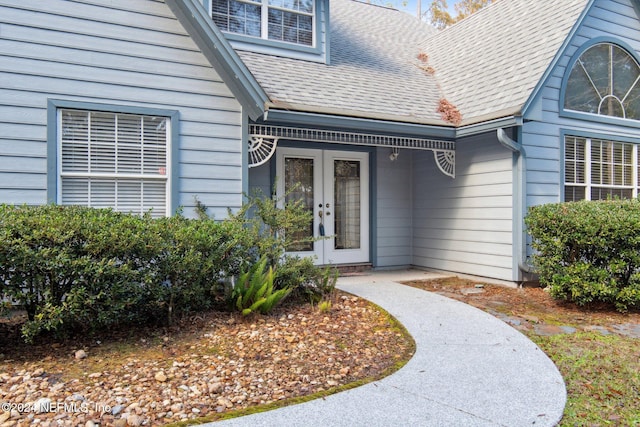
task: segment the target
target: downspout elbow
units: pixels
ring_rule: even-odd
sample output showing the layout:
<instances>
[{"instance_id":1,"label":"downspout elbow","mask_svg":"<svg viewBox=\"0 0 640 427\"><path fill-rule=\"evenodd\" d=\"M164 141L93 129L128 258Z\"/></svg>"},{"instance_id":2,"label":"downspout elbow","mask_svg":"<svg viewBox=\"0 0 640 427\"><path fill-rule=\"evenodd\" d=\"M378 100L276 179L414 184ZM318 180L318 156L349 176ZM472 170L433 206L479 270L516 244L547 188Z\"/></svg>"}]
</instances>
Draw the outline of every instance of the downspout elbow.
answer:
<instances>
[{"instance_id":1,"label":"downspout elbow","mask_svg":"<svg viewBox=\"0 0 640 427\"><path fill-rule=\"evenodd\" d=\"M499 141L503 146L520 155L526 158L526 154L523 146L512 139L506 133L503 128L497 128L497 136Z\"/></svg>"}]
</instances>

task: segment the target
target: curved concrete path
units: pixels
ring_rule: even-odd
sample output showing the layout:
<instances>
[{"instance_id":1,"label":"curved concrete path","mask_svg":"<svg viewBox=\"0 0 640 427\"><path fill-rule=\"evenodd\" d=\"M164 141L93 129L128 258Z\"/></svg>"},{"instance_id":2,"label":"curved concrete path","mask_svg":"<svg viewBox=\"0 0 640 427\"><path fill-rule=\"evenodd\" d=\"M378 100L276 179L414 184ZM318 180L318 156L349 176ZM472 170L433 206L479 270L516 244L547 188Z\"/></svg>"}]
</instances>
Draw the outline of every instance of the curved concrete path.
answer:
<instances>
[{"instance_id":1,"label":"curved concrete path","mask_svg":"<svg viewBox=\"0 0 640 427\"><path fill-rule=\"evenodd\" d=\"M370 275L339 278L338 288L376 303L398 319L414 337L417 347L415 355L402 369L384 379L350 390L297 405L209 424L209 426L346 426L553 426L561 419L566 401L566 392L563 379L554 364L540 349L523 335L503 322L471 306L425 291L401 285L395 281L435 277L433 273L410 271L374 273Z\"/></svg>"}]
</instances>

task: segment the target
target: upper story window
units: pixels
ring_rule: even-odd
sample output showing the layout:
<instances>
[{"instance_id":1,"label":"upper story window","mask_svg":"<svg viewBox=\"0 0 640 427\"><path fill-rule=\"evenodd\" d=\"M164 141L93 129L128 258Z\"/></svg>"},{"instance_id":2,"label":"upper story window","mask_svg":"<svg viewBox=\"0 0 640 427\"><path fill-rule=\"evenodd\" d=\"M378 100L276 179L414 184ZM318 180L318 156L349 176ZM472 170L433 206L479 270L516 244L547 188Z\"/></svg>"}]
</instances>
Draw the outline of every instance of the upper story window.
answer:
<instances>
[{"instance_id":1,"label":"upper story window","mask_svg":"<svg viewBox=\"0 0 640 427\"><path fill-rule=\"evenodd\" d=\"M564 98L564 109L574 111L628 119L640 120L640 67L634 58L624 49L612 43L599 43L590 47L582 53L574 65L568 78Z\"/></svg>"},{"instance_id":2,"label":"upper story window","mask_svg":"<svg viewBox=\"0 0 640 427\"><path fill-rule=\"evenodd\" d=\"M315 15L314 0L211 0L211 16L216 25L223 31L270 40L282 41L310 47L314 46L313 27Z\"/></svg>"}]
</instances>

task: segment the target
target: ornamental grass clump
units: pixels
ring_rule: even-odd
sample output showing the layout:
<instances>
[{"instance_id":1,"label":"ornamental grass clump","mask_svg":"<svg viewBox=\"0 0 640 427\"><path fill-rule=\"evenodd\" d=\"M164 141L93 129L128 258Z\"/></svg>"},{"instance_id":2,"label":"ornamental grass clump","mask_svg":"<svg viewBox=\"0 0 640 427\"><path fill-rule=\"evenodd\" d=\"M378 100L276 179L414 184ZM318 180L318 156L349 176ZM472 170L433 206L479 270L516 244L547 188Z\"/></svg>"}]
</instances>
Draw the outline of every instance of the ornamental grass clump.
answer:
<instances>
[{"instance_id":1,"label":"ornamental grass clump","mask_svg":"<svg viewBox=\"0 0 640 427\"><path fill-rule=\"evenodd\" d=\"M289 287L278 289L274 289L274 270L272 266L267 267L268 258L264 257L258 263L254 265L247 271L241 274L238 281L233 287L231 291L230 300L235 306L235 308L245 316L258 312L262 314L268 314L279 303L290 294L291 290Z\"/></svg>"},{"instance_id":2,"label":"ornamental grass clump","mask_svg":"<svg viewBox=\"0 0 640 427\"><path fill-rule=\"evenodd\" d=\"M621 313L630 309L640 309L640 200L608 200L604 201L587 201L541 205L530 208L525 222L533 239L532 245L536 252L533 257L542 285L548 286L552 296L561 300L570 301L582 306L600 303L613 304Z\"/></svg>"}]
</instances>

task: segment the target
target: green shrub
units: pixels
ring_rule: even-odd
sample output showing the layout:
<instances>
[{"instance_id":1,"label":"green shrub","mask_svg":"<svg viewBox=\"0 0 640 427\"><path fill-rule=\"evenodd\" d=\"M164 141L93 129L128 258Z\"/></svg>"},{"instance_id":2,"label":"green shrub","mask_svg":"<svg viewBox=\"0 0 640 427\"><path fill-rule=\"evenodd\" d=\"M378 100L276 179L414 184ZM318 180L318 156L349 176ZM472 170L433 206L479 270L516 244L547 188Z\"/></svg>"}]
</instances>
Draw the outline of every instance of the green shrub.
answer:
<instances>
[{"instance_id":1,"label":"green shrub","mask_svg":"<svg viewBox=\"0 0 640 427\"><path fill-rule=\"evenodd\" d=\"M0 205L0 298L14 301L26 309L29 320L22 328L27 341L46 331L62 335L74 330L94 330L116 325L137 322L169 323L174 315L210 307L216 298L222 301L225 295L215 286L221 279L238 273L247 262L251 242L247 233L238 223L190 220L178 216L157 220L100 209L52 205L32 207Z\"/></svg>"},{"instance_id":2,"label":"green shrub","mask_svg":"<svg viewBox=\"0 0 640 427\"><path fill-rule=\"evenodd\" d=\"M610 200L610 201L562 203L531 207L526 219L528 230L533 238L534 260L541 283L549 287L552 296L581 305L601 302L614 304L619 311L625 311L631 308L640 308L640 200Z\"/></svg>"},{"instance_id":3,"label":"green shrub","mask_svg":"<svg viewBox=\"0 0 640 427\"><path fill-rule=\"evenodd\" d=\"M306 208L301 200L293 200L285 203L286 196L282 199L266 196L258 190L248 196L241 209L235 213L229 212L230 221L240 223L249 234L253 246L256 250L255 256L256 260L266 257L270 265L276 265L283 257L288 248L314 241L314 237L299 237L304 235L313 219L313 213ZM200 211L206 211L206 207L199 206Z\"/></svg>"},{"instance_id":4,"label":"green shrub","mask_svg":"<svg viewBox=\"0 0 640 427\"><path fill-rule=\"evenodd\" d=\"M275 280L276 288L290 287L293 291L293 298L304 301L308 301L312 303L316 303L325 298L331 297L334 292L338 274L336 269L329 267L320 268L314 265L312 258L304 258L285 256L277 267Z\"/></svg>"},{"instance_id":5,"label":"green shrub","mask_svg":"<svg viewBox=\"0 0 640 427\"><path fill-rule=\"evenodd\" d=\"M22 328L25 339L32 340L44 331L64 335L74 331L100 330L117 325L140 323L171 323L175 316L224 304L230 290L222 283L266 259L275 268L271 276L262 279L273 283L265 289L264 301L258 311L265 310L292 292L297 297L316 302L333 292L335 284L335 273L315 267L311 259L292 258L285 255L286 249L298 242L299 231L308 227L312 215L299 202L293 202L280 209L278 201L256 194L227 221L217 222L207 217L205 204L198 203L199 221L178 216L158 219L115 212L109 209L95 209L73 206L18 206L0 205L0 301L9 300L25 307L29 320ZM242 299L243 310L251 308L258 300L246 306Z\"/></svg>"},{"instance_id":6,"label":"green shrub","mask_svg":"<svg viewBox=\"0 0 640 427\"><path fill-rule=\"evenodd\" d=\"M152 221L156 234L162 236L164 247L158 256L157 275L163 285L161 294L163 298L162 303L166 308L167 319L170 323L174 315L211 308L218 301L223 304L224 290L219 285L224 278L239 274L243 268L251 263L249 259L250 247L247 233L239 224L231 222L216 222L212 220L192 220L177 216Z\"/></svg>"}]
</instances>

